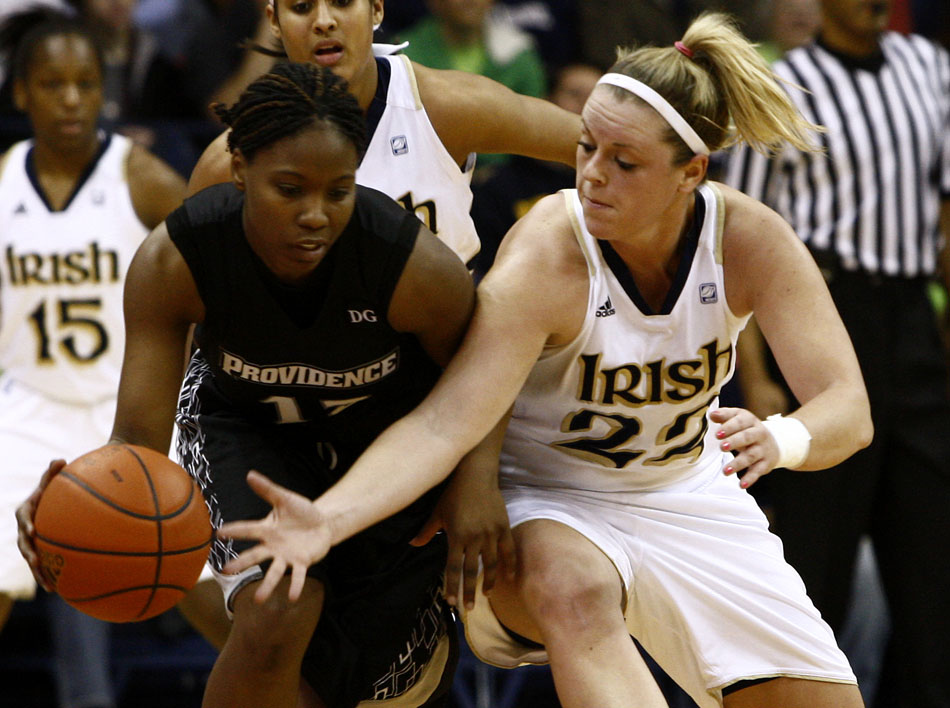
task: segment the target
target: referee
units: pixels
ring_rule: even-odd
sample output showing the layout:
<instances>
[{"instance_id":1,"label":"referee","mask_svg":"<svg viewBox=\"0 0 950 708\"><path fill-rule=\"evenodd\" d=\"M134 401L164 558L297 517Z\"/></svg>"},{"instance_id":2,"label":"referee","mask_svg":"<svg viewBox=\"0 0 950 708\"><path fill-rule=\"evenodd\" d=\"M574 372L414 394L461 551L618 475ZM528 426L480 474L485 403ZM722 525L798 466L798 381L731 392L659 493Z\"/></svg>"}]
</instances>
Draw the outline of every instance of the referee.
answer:
<instances>
[{"instance_id":1,"label":"referee","mask_svg":"<svg viewBox=\"0 0 950 708\"><path fill-rule=\"evenodd\" d=\"M857 352L870 396L875 432L873 444L832 471L816 474L782 471L771 480L776 530L783 539L787 559L801 572L813 601L838 634L847 608L858 540L863 533L872 538L893 627L875 707L950 708L950 413L947 343L942 338L927 288L937 276L950 279L946 242L950 229L950 58L946 51L923 37L886 32L891 1L822 0L823 25L817 42L791 51L773 67L781 77L809 91L789 90L805 117L828 128L818 139L825 151L806 154L788 149L769 159L743 146L730 155L725 181L776 209L795 229L818 261ZM775 387L764 381L752 387L743 379L749 404ZM750 369L765 369L747 360Z\"/></svg>"}]
</instances>

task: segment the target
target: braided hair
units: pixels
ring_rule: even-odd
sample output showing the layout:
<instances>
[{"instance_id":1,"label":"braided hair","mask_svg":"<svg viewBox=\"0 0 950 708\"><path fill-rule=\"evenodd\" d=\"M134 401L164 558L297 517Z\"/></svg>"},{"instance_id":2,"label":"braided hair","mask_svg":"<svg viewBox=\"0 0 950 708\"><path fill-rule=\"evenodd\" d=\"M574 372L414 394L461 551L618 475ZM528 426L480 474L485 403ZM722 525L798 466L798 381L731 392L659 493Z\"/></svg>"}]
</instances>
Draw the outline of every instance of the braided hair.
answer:
<instances>
[{"instance_id":1,"label":"braided hair","mask_svg":"<svg viewBox=\"0 0 950 708\"><path fill-rule=\"evenodd\" d=\"M212 107L220 119L231 128L227 142L229 151L239 150L250 161L257 151L281 139L295 134L319 121L324 121L337 129L339 133L354 145L360 160L367 146L364 117L356 98L348 90L348 83L327 69L310 64L288 62L276 65L271 71L252 82L230 108L217 103Z\"/></svg>"},{"instance_id":2,"label":"braided hair","mask_svg":"<svg viewBox=\"0 0 950 708\"><path fill-rule=\"evenodd\" d=\"M37 7L8 16L0 26L0 54L10 58L11 76L14 80L26 79L37 49L48 37L73 35L81 37L86 40L94 52L100 71L102 71L104 63L101 49L88 26L80 17L43 7Z\"/></svg>"}]
</instances>

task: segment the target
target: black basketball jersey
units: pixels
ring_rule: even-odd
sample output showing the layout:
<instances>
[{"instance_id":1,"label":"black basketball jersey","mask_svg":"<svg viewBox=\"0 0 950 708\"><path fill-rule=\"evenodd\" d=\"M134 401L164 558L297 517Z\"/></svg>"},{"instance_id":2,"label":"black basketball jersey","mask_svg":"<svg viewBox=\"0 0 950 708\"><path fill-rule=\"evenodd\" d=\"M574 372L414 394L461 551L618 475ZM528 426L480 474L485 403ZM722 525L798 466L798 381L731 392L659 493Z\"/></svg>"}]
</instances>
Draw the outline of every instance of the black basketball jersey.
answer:
<instances>
[{"instance_id":1,"label":"black basketball jersey","mask_svg":"<svg viewBox=\"0 0 950 708\"><path fill-rule=\"evenodd\" d=\"M440 372L413 335L396 332L387 317L391 297L418 235L420 221L379 191L357 186L355 214L306 283L298 288L279 282L250 248L244 234L241 215L245 195L229 183L202 190L169 216L166 222L169 234L191 270L206 311L204 322L197 326L194 338L211 368L216 389L234 413L260 423L312 425L319 440L331 443L336 458L325 460L335 469L343 472L380 432L415 406L431 389Z\"/></svg>"}]
</instances>

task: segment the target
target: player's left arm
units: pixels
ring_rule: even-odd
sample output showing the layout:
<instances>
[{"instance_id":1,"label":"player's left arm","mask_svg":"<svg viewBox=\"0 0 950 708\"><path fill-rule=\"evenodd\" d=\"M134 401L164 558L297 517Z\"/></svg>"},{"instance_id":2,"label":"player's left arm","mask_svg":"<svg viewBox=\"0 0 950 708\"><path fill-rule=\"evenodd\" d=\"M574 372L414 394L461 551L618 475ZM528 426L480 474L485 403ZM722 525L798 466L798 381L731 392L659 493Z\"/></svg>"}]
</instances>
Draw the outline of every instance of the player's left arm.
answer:
<instances>
[{"instance_id":1,"label":"player's left arm","mask_svg":"<svg viewBox=\"0 0 950 708\"><path fill-rule=\"evenodd\" d=\"M186 182L172 167L140 145L133 145L128 157L127 166L129 189L133 206L140 221L150 230L156 227L176 208L181 204L185 196Z\"/></svg>"},{"instance_id":2,"label":"player's left arm","mask_svg":"<svg viewBox=\"0 0 950 708\"><path fill-rule=\"evenodd\" d=\"M796 469L815 470L835 465L869 443L873 431L867 394L853 346L812 256L788 224L777 213L740 192L723 186L727 208L723 242L723 255L727 301L733 313L740 316L752 312L789 386L802 405L790 415L802 422L812 438L805 458ZM779 452L774 439L755 415L741 409L720 409L713 419L722 424L723 443L738 454L731 464L736 472L746 469L745 486L776 466Z\"/></svg>"},{"instance_id":3,"label":"player's left arm","mask_svg":"<svg viewBox=\"0 0 950 708\"><path fill-rule=\"evenodd\" d=\"M413 64L421 99L428 115L439 137L455 160L461 163L469 153L509 153L575 165L576 148L581 129L580 116L564 109L546 100L520 94L495 81L479 75L459 71L437 70Z\"/></svg>"}]
</instances>

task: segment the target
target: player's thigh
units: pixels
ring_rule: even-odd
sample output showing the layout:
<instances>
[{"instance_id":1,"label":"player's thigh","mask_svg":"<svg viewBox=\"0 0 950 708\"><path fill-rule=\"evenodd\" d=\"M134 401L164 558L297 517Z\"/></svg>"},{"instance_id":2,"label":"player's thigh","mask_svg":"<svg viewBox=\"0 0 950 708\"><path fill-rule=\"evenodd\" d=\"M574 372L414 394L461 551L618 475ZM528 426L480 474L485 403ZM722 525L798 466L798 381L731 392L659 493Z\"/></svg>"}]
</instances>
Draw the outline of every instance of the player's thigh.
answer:
<instances>
[{"instance_id":1,"label":"player's thigh","mask_svg":"<svg viewBox=\"0 0 950 708\"><path fill-rule=\"evenodd\" d=\"M725 696L723 702L724 708L761 708L765 706L781 706L785 708L863 708L864 704L858 686L853 684L782 677L760 683L754 684Z\"/></svg>"},{"instance_id":2,"label":"player's thigh","mask_svg":"<svg viewBox=\"0 0 950 708\"><path fill-rule=\"evenodd\" d=\"M614 564L590 539L564 523L549 519L535 519L520 524L513 529L518 558L518 570L514 581L504 578L498 579L491 595L491 607L504 626L534 641L540 641L541 633L539 623L555 621L561 617L557 609L578 599L591 611L598 608L606 612L616 608L618 618L622 618L621 611L624 599L623 585Z\"/></svg>"}]
</instances>

